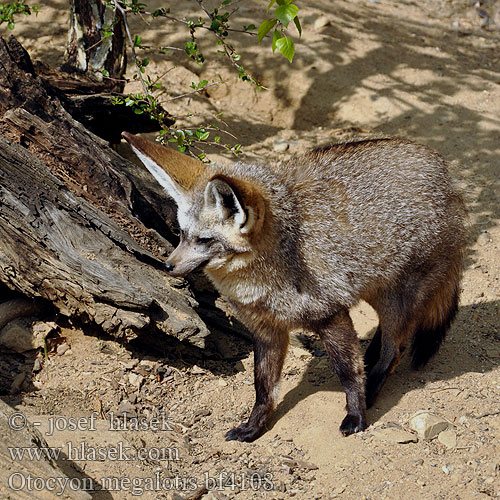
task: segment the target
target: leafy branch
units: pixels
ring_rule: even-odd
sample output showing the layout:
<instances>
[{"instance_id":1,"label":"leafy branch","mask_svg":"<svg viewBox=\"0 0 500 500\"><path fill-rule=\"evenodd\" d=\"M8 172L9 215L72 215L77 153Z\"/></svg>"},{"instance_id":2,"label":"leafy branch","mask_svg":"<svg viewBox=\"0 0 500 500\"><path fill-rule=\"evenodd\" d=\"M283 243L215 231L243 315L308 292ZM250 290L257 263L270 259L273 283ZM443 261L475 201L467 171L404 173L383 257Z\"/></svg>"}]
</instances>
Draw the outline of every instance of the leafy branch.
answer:
<instances>
[{"instance_id":1,"label":"leafy branch","mask_svg":"<svg viewBox=\"0 0 500 500\"><path fill-rule=\"evenodd\" d=\"M15 26L14 16L19 14L30 15L33 11L33 13L37 14L39 10L39 6L35 5L31 7L23 2L15 2L9 2L0 4L0 25L6 22L9 30L13 30Z\"/></svg>"}]
</instances>

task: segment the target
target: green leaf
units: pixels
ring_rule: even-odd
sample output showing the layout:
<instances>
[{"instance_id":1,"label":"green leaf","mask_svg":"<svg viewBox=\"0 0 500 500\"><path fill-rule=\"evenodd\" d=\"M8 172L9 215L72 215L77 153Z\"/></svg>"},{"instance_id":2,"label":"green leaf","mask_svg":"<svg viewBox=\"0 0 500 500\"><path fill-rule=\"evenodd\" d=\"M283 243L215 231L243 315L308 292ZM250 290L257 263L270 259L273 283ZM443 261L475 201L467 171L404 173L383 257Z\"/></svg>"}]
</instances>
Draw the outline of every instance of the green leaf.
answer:
<instances>
[{"instance_id":1,"label":"green leaf","mask_svg":"<svg viewBox=\"0 0 500 500\"><path fill-rule=\"evenodd\" d=\"M277 1L275 0L270 0L270 2L267 8L266 13L270 13L269 12L271 8L274 4Z\"/></svg>"},{"instance_id":2,"label":"green leaf","mask_svg":"<svg viewBox=\"0 0 500 500\"><path fill-rule=\"evenodd\" d=\"M255 30L256 28L257 27L253 24L251 24L247 26L243 26L244 31Z\"/></svg>"},{"instance_id":3,"label":"green leaf","mask_svg":"<svg viewBox=\"0 0 500 500\"><path fill-rule=\"evenodd\" d=\"M293 40L287 37L282 37L276 41L276 47L284 57L288 59L291 64L294 56L295 50Z\"/></svg>"},{"instance_id":4,"label":"green leaf","mask_svg":"<svg viewBox=\"0 0 500 500\"><path fill-rule=\"evenodd\" d=\"M210 133L208 132L204 132L206 133L201 134L199 138L201 141L205 141L209 137Z\"/></svg>"},{"instance_id":5,"label":"green leaf","mask_svg":"<svg viewBox=\"0 0 500 500\"><path fill-rule=\"evenodd\" d=\"M224 0L222 3L222 5L226 5L230 4L232 0Z\"/></svg>"},{"instance_id":6,"label":"green leaf","mask_svg":"<svg viewBox=\"0 0 500 500\"><path fill-rule=\"evenodd\" d=\"M134 47L139 47L142 41L142 38L140 36L136 35L135 36L133 42Z\"/></svg>"},{"instance_id":7,"label":"green leaf","mask_svg":"<svg viewBox=\"0 0 500 500\"><path fill-rule=\"evenodd\" d=\"M293 20L299 34L299 36L300 38L302 34L302 30L299 18L297 15Z\"/></svg>"},{"instance_id":8,"label":"green leaf","mask_svg":"<svg viewBox=\"0 0 500 500\"><path fill-rule=\"evenodd\" d=\"M290 21L294 19L297 15L299 10L297 6L293 4L287 5L281 5L276 8L274 14L277 19L286 27L287 27Z\"/></svg>"},{"instance_id":9,"label":"green leaf","mask_svg":"<svg viewBox=\"0 0 500 500\"><path fill-rule=\"evenodd\" d=\"M104 68L101 72L103 76L108 77L109 77L109 71L108 71L105 69Z\"/></svg>"},{"instance_id":10,"label":"green leaf","mask_svg":"<svg viewBox=\"0 0 500 500\"><path fill-rule=\"evenodd\" d=\"M143 114L144 112L143 110L139 108L135 108L134 111L135 114Z\"/></svg>"},{"instance_id":11,"label":"green leaf","mask_svg":"<svg viewBox=\"0 0 500 500\"><path fill-rule=\"evenodd\" d=\"M276 42L282 37L281 33L277 30L275 30L273 34L272 47L273 54L275 52L276 48Z\"/></svg>"},{"instance_id":12,"label":"green leaf","mask_svg":"<svg viewBox=\"0 0 500 500\"><path fill-rule=\"evenodd\" d=\"M259 27L258 32L258 42L260 43L262 40L272 28L276 25L277 21L276 19L268 19L263 22Z\"/></svg>"}]
</instances>

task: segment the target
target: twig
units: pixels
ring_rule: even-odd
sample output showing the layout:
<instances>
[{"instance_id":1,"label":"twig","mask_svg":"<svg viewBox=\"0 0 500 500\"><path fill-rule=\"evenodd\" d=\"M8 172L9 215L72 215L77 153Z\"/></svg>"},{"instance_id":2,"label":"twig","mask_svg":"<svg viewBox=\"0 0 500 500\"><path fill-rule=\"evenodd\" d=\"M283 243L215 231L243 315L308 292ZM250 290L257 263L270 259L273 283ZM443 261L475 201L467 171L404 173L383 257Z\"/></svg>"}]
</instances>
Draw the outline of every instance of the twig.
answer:
<instances>
[{"instance_id":1,"label":"twig","mask_svg":"<svg viewBox=\"0 0 500 500\"><path fill-rule=\"evenodd\" d=\"M201 91L207 88L215 85L219 85L225 82L213 82L209 84L208 84L203 87L196 89L191 92L185 93L168 99L162 102L163 103L161 104L170 102L181 98L188 97Z\"/></svg>"},{"instance_id":2,"label":"twig","mask_svg":"<svg viewBox=\"0 0 500 500\"><path fill-rule=\"evenodd\" d=\"M463 390L457 387L441 387L443 388L439 388L429 391L431 393L435 393L448 390L457 390L461 391Z\"/></svg>"}]
</instances>

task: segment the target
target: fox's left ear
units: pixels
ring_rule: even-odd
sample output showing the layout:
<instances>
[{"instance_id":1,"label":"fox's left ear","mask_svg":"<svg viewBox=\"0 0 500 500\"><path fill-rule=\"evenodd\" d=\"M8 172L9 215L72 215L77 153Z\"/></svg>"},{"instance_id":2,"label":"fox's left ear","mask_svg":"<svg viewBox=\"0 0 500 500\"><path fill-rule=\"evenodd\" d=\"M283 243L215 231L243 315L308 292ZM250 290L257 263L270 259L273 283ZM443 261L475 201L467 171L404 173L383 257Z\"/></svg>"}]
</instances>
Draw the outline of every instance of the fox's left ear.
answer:
<instances>
[{"instance_id":1,"label":"fox's left ear","mask_svg":"<svg viewBox=\"0 0 500 500\"><path fill-rule=\"evenodd\" d=\"M231 219L235 227L243 234L251 232L262 220L264 213L264 205L263 200L254 193L250 194L248 187L241 181L237 181L216 177L209 181L205 189L204 200L206 209L215 211L221 221L227 221Z\"/></svg>"}]
</instances>

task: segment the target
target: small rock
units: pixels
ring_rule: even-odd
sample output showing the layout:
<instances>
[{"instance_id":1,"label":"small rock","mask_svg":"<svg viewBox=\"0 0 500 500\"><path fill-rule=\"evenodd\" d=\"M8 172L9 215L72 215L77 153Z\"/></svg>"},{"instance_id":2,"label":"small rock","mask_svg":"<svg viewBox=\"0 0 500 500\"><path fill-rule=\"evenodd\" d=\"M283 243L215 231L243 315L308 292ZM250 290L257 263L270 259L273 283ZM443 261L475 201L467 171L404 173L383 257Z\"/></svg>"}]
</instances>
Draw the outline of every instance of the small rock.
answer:
<instances>
[{"instance_id":1,"label":"small rock","mask_svg":"<svg viewBox=\"0 0 500 500\"><path fill-rule=\"evenodd\" d=\"M409 423L410 428L416 432L420 438L430 440L436 437L441 432L447 429L450 425L450 423L442 418L435 415L427 411L423 410L418 412L410 418Z\"/></svg>"},{"instance_id":2,"label":"small rock","mask_svg":"<svg viewBox=\"0 0 500 500\"><path fill-rule=\"evenodd\" d=\"M222 387L226 387L228 384L225 380L221 378L221 379L218 380L218 385Z\"/></svg>"},{"instance_id":3,"label":"small rock","mask_svg":"<svg viewBox=\"0 0 500 500\"><path fill-rule=\"evenodd\" d=\"M33 334L31 327L31 321L25 318L19 318L9 322L0 332L0 345L17 352L22 353L43 346L43 339L40 344Z\"/></svg>"},{"instance_id":4,"label":"small rock","mask_svg":"<svg viewBox=\"0 0 500 500\"><path fill-rule=\"evenodd\" d=\"M404 444L414 442L418 442L418 438L413 434L409 432L400 429L394 428L386 428L384 429L377 429L371 432L373 435L379 439L386 441L395 443Z\"/></svg>"},{"instance_id":5,"label":"small rock","mask_svg":"<svg viewBox=\"0 0 500 500\"><path fill-rule=\"evenodd\" d=\"M477 243L481 246L483 246L487 244L491 241L490 235L486 232L482 232L477 239Z\"/></svg>"},{"instance_id":6,"label":"small rock","mask_svg":"<svg viewBox=\"0 0 500 500\"><path fill-rule=\"evenodd\" d=\"M64 344L60 344L57 348L57 353L58 355L62 355L68 351L69 347L70 346L66 343L62 343Z\"/></svg>"},{"instance_id":7,"label":"small rock","mask_svg":"<svg viewBox=\"0 0 500 500\"><path fill-rule=\"evenodd\" d=\"M131 360L130 360L125 363L124 364L124 368L127 370L131 370L135 368L138 364L138 360L134 359L133 359Z\"/></svg>"},{"instance_id":8,"label":"small rock","mask_svg":"<svg viewBox=\"0 0 500 500\"><path fill-rule=\"evenodd\" d=\"M135 407L131 402L127 400L122 400L118 407L117 414L125 414L129 417L132 417L137 416Z\"/></svg>"},{"instance_id":9,"label":"small rock","mask_svg":"<svg viewBox=\"0 0 500 500\"><path fill-rule=\"evenodd\" d=\"M25 379L25 374L26 373L22 372L17 375L16 376L13 381L11 387L11 393L15 394L19 392L23 383Z\"/></svg>"},{"instance_id":10,"label":"small rock","mask_svg":"<svg viewBox=\"0 0 500 500\"><path fill-rule=\"evenodd\" d=\"M308 359L312 358L312 356L311 352L304 348L300 347L295 347L295 346L291 348L293 355L301 359Z\"/></svg>"},{"instance_id":11,"label":"small rock","mask_svg":"<svg viewBox=\"0 0 500 500\"><path fill-rule=\"evenodd\" d=\"M197 365L193 365L191 371L192 374L195 375L203 375L207 373L202 369L202 368Z\"/></svg>"},{"instance_id":12,"label":"small rock","mask_svg":"<svg viewBox=\"0 0 500 500\"><path fill-rule=\"evenodd\" d=\"M452 465L448 464L444 465L442 467L443 472L447 475L451 473L454 469L454 467Z\"/></svg>"},{"instance_id":13,"label":"small rock","mask_svg":"<svg viewBox=\"0 0 500 500\"><path fill-rule=\"evenodd\" d=\"M133 386L139 388L142 384L144 380L144 377L135 373L132 372L128 374L129 383Z\"/></svg>"},{"instance_id":14,"label":"small rock","mask_svg":"<svg viewBox=\"0 0 500 500\"><path fill-rule=\"evenodd\" d=\"M439 433L438 437L438 441L446 447L446 448L451 449L455 448L457 443L457 438L456 434L453 430L449 429L447 429Z\"/></svg>"},{"instance_id":15,"label":"small rock","mask_svg":"<svg viewBox=\"0 0 500 500\"><path fill-rule=\"evenodd\" d=\"M50 334L58 330L59 328L55 322L50 322L38 321L32 324L32 330L35 337L39 338L44 339Z\"/></svg>"},{"instance_id":16,"label":"small rock","mask_svg":"<svg viewBox=\"0 0 500 500\"><path fill-rule=\"evenodd\" d=\"M318 31L327 26L330 25L330 19L326 16L320 16L314 21L313 25L314 29Z\"/></svg>"},{"instance_id":17,"label":"small rock","mask_svg":"<svg viewBox=\"0 0 500 500\"><path fill-rule=\"evenodd\" d=\"M36 373L40 371L42 367L42 361L40 357L37 357L34 361L32 369L33 372Z\"/></svg>"},{"instance_id":18,"label":"small rock","mask_svg":"<svg viewBox=\"0 0 500 500\"><path fill-rule=\"evenodd\" d=\"M281 140L277 140L273 145L273 150L276 152L283 152L287 151L289 147L289 143L287 141Z\"/></svg>"}]
</instances>

